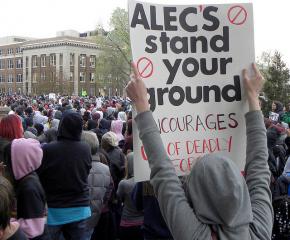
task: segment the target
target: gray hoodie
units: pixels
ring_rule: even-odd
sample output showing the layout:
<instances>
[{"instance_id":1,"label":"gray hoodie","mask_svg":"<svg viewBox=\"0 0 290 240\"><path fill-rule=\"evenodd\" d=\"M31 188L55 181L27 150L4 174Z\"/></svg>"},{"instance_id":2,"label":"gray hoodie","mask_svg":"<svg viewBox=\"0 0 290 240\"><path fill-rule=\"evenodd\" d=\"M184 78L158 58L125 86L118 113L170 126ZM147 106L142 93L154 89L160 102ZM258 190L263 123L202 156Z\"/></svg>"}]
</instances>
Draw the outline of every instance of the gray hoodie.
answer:
<instances>
[{"instance_id":1,"label":"gray hoodie","mask_svg":"<svg viewBox=\"0 0 290 240\"><path fill-rule=\"evenodd\" d=\"M125 179L121 180L118 186L117 193L118 197L121 199L124 204L121 219L121 226L139 226L143 224L143 212L137 210L132 201L131 195L134 187L135 185L134 179L133 162L133 157L134 153L132 152L127 155L127 172L128 170L127 176L128 174L127 179Z\"/></svg>"},{"instance_id":2,"label":"gray hoodie","mask_svg":"<svg viewBox=\"0 0 290 240\"><path fill-rule=\"evenodd\" d=\"M136 120L140 136L146 152L151 170L151 181L159 203L162 214L175 240L208 240L212 239L212 232L215 232L219 240L270 239L273 225L273 215L269 185L270 179L270 172L267 164L268 154L266 140L266 131L264 126L262 113L258 111L246 113L247 141L247 150L245 172L246 176L244 180L236 165L230 160L219 155L206 155L196 164L188 178L186 190L184 191L173 166L165 150L156 124L150 111L137 114Z\"/></svg>"}]
</instances>

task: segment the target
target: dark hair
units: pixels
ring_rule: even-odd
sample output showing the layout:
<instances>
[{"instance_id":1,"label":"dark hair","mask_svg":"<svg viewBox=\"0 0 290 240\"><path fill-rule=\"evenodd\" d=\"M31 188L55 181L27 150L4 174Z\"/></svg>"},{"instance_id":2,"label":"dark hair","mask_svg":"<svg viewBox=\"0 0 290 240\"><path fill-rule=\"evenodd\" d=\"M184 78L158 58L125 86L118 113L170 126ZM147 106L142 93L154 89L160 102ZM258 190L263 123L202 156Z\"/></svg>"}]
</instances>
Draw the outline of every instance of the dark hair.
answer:
<instances>
[{"instance_id":1,"label":"dark hair","mask_svg":"<svg viewBox=\"0 0 290 240\"><path fill-rule=\"evenodd\" d=\"M30 115L34 112L33 111L32 107L28 107L25 109L25 113L28 115Z\"/></svg>"},{"instance_id":2,"label":"dark hair","mask_svg":"<svg viewBox=\"0 0 290 240\"><path fill-rule=\"evenodd\" d=\"M37 136L39 136L43 133L44 129L44 126L42 124L38 123L37 122L34 126L34 127L37 131Z\"/></svg>"},{"instance_id":3,"label":"dark hair","mask_svg":"<svg viewBox=\"0 0 290 240\"><path fill-rule=\"evenodd\" d=\"M17 107L15 110L16 114L20 116L23 115L23 107L21 106Z\"/></svg>"},{"instance_id":4,"label":"dark hair","mask_svg":"<svg viewBox=\"0 0 290 240\"><path fill-rule=\"evenodd\" d=\"M9 226L11 215L11 211L13 207L13 188L11 184L7 179L2 176L0 176L0 200L1 198L0 205L0 229L4 229L8 226Z\"/></svg>"}]
</instances>

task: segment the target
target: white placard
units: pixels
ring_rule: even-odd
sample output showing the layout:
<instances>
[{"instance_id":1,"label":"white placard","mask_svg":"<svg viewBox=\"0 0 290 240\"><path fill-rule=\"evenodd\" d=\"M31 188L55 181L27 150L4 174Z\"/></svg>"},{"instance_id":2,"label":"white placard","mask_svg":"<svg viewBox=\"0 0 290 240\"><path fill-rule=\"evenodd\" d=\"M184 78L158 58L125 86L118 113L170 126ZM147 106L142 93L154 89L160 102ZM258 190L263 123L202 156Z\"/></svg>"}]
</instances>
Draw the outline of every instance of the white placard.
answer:
<instances>
[{"instance_id":1,"label":"white placard","mask_svg":"<svg viewBox=\"0 0 290 240\"><path fill-rule=\"evenodd\" d=\"M54 93L49 93L49 99L51 99L55 100L56 98L56 94Z\"/></svg>"},{"instance_id":2,"label":"white placard","mask_svg":"<svg viewBox=\"0 0 290 240\"><path fill-rule=\"evenodd\" d=\"M159 128L165 148L175 167L178 175L183 175L189 172L194 160L198 157L211 152L218 152L231 158L243 170L245 162L246 142L244 114L247 110L247 106L243 88L243 83L241 74L243 68L250 68L251 63L255 62L252 4L247 3L229 4L195 5L162 5L139 2L129 0L129 15L130 35L133 59L148 89L150 106L155 120ZM138 136L138 131L134 124L134 163L135 180L140 181L148 180L150 176L150 171L144 150Z\"/></svg>"}]
</instances>

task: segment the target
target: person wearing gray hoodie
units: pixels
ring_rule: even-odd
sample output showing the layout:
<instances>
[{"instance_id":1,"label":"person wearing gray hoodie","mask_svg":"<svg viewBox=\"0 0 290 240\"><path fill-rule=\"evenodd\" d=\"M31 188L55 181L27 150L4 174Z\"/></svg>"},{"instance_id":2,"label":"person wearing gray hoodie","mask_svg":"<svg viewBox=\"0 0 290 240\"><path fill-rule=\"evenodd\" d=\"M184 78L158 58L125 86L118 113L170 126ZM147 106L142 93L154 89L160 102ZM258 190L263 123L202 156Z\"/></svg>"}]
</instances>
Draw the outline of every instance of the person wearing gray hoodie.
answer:
<instances>
[{"instance_id":1,"label":"person wearing gray hoodie","mask_svg":"<svg viewBox=\"0 0 290 240\"><path fill-rule=\"evenodd\" d=\"M134 73L126 88L127 94L135 105L138 114L135 120L139 130L139 134L146 152L151 170L150 178L159 203L162 214L175 240L191 240L195 239L204 240L216 239L223 240L270 239L273 225L273 213L271 201L271 193L269 188L270 178L270 171L267 163L268 155L266 139L266 131L263 120L263 116L259 106L258 93L262 88L264 81L257 67L253 64L253 69L255 76L250 79L247 74L247 70L243 70L244 83L249 105L249 112L245 115L246 121L247 146L245 172L245 178L243 178L237 166L228 158L213 154L202 157L193 167L187 181L186 189L184 190L172 164L164 148L158 128L149 109L146 87L139 74L135 64L133 64Z\"/></svg>"},{"instance_id":2,"label":"person wearing gray hoodie","mask_svg":"<svg viewBox=\"0 0 290 240\"><path fill-rule=\"evenodd\" d=\"M142 211L137 210L131 198L131 195L135 185L134 176L134 162L133 164L134 153L132 152L125 157L127 158L126 165L126 178L120 181L117 191L117 195L121 200L123 204L123 208L122 213L120 225L120 240L126 240L130 239L139 240L143 240L143 235L141 229L143 222L144 217Z\"/></svg>"}]
</instances>

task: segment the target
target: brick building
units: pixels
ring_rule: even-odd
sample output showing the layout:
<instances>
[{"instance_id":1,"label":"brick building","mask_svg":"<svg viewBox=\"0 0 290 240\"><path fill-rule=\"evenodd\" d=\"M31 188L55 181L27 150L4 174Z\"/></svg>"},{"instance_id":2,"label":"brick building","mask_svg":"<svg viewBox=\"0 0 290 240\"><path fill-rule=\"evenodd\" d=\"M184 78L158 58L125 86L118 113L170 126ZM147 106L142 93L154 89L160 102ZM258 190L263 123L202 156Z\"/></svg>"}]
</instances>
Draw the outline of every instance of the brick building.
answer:
<instances>
[{"instance_id":1,"label":"brick building","mask_svg":"<svg viewBox=\"0 0 290 240\"><path fill-rule=\"evenodd\" d=\"M85 90L88 95L109 95L122 94L122 85L115 81L108 76L102 76L95 72L96 60L101 51L93 39L94 32L79 33L75 31L63 31L57 33L57 37L44 39L32 39L17 37L8 37L0 39L0 93L21 93L34 95L47 94L51 92L72 95L81 95L81 92Z\"/></svg>"}]
</instances>

